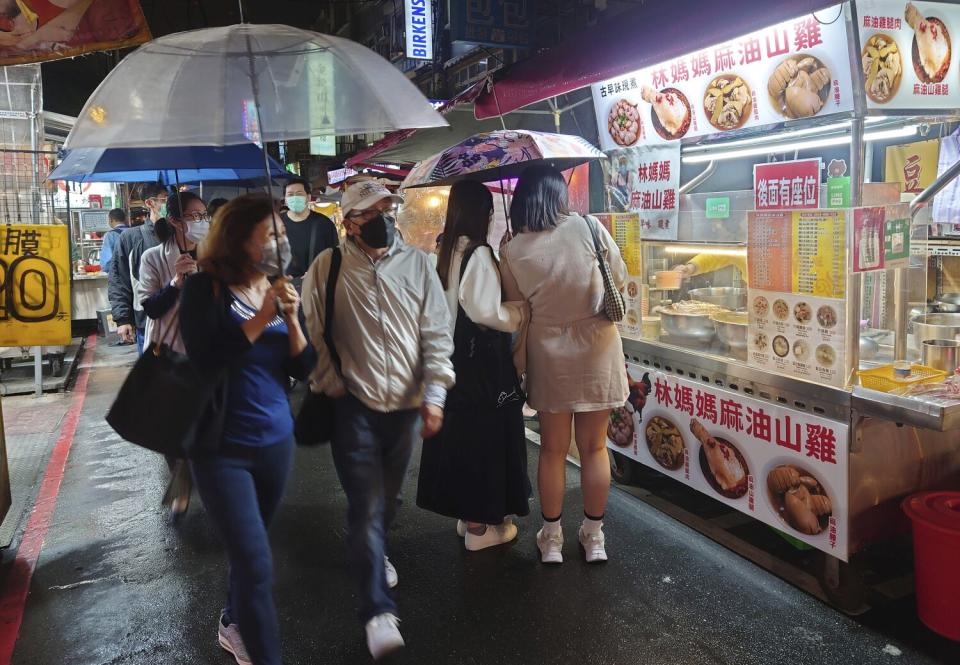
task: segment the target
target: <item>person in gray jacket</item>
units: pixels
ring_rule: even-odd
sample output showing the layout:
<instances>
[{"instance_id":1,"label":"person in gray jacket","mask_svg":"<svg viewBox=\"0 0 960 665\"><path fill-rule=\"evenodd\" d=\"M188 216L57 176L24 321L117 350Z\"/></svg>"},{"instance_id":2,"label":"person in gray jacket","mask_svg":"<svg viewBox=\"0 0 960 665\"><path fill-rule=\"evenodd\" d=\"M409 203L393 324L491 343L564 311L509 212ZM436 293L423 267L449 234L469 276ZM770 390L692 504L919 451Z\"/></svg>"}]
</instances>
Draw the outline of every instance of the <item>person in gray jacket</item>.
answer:
<instances>
[{"instance_id":1,"label":"person in gray jacket","mask_svg":"<svg viewBox=\"0 0 960 665\"><path fill-rule=\"evenodd\" d=\"M445 398L455 379L451 357L454 349L447 304L439 278L427 254L404 243L396 229L392 208L403 200L374 180L354 184L346 190L341 201L347 238L341 250L324 250L306 273L303 286L303 307L310 336L318 353L318 364L311 378L311 390L336 398L336 423L332 446L333 459L348 501L348 545L359 584L361 624L365 625L368 648L375 659L403 647L404 643L397 626L397 607L388 590L398 584L397 572L385 555L386 534L396 510L406 469L418 436L429 439L441 429ZM324 342L326 286L334 251L342 251L342 264L336 284L332 329L333 344L341 362L339 372Z\"/></svg>"}]
</instances>

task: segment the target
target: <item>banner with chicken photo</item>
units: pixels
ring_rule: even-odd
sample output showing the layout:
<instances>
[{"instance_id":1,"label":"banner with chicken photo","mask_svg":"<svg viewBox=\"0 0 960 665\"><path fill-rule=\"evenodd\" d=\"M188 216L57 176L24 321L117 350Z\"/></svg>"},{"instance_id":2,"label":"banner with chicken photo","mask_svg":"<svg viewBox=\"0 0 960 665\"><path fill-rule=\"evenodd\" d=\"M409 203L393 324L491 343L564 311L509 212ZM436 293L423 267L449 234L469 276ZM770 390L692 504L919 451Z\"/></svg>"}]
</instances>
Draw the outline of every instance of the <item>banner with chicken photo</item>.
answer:
<instances>
[{"instance_id":1,"label":"banner with chicken photo","mask_svg":"<svg viewBox=\"0 0 960 665\"><path fill-rule=\"evenodd\" d=\"M794 410L705 384L627 364L630 392L626 405L612 412L608 430L608 448L685 484L800 541L843 560L848 558L848 424Z\"/></svg>"},{"instance_id":2,"label":"banner with chicken photo","mask_svg":"<svg viewBox=\"0 0 960 665\"><path fill-rule=\"evenodd\" d=\"M599 129L601 149L606 150L675 140L774 124L796 119L847 112L853 109L853 81L848 51L849 37L842 6L837 5L715 46L593 85L592 92Z\"/></svg>"},{"instance_id":3,"label":"banner with chicken photo","mask_svg":"<svg viewBox=\"0 0 960 665\"><path fill-rule=\"evenodd\" d=\"M878 109L955 109L960 103L960 68L952 51L952 42L960 29L960 5L937 2L909 2L905 0L858 0L860 41L862 46L861 58L868 107Z\"/></svg>"},{"instance_id":4,"label":"banner with chicken photo","mask_svg":"<svg viewBox=\"0 0 960 665\"><path fill-rule=\"evenodd\" d=\"M138 45L150 40L151 35L138 0L0 0L0 65L23 64L72 57L91 52L123 48Z\"/></svg>"}]
</instances>

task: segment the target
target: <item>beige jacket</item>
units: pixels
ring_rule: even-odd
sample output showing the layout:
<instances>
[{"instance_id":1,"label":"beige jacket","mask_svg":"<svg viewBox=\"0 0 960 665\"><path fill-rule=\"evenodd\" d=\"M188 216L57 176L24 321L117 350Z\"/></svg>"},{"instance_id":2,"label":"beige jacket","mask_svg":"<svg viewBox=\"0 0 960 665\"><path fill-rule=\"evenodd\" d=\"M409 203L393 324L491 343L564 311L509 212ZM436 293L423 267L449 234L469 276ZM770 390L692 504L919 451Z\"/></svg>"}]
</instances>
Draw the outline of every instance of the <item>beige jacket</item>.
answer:
<instances>
[{"instance_id":1,"label":"beige jacket","mask_svg":"<svg viewBox=\"0 0 960 665\"><path fill-rule=\"evenodd\" d=\"M317 351L318 363L311 377L312 390L329 394L343 387L373 411L388 412L421 407L426 387L450 389L455 379L452 362L453 344L446 301L438 276L425 253L406 244L398 237L390 251L375 263L350 239L341 246L343 257L335 298L333 340L341 360L342 378L336 371L324 342L326 286L333 251L327 250L320 254L303 277L303 307L309 335Z\"/></svg>"}]
</instances>

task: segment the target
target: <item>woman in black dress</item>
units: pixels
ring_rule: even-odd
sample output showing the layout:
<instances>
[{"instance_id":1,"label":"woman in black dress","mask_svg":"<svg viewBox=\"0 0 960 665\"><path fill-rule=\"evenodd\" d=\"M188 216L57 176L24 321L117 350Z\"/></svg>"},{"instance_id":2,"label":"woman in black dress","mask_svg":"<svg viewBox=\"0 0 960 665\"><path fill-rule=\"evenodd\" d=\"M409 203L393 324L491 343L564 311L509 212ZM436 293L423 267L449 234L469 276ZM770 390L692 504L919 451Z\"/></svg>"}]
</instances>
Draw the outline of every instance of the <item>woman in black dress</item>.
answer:
<instances>
[{"instance_id":1,"label":"woman in black dress","mask_svg":"<svg viewBox=\"0 0 960 665\"><path fill-rule=\"evenodd\" d=\"M447 397L443 431L423 444L417 500L418 506L460 520L458 531L465 536L466 549L473 551L509 542L517 536L517 528L506 516L528 514L531 489L527 473L527 457L522 410L524 400L511 358L511 335L524 325L528 309L525 303L503 303L498 262L487 240L494 202L490 191L479 182L463 181L452 185L438 262L438 271L450 307L455 347L453 361L458 381Z\"/></svg>"}]
</instances>

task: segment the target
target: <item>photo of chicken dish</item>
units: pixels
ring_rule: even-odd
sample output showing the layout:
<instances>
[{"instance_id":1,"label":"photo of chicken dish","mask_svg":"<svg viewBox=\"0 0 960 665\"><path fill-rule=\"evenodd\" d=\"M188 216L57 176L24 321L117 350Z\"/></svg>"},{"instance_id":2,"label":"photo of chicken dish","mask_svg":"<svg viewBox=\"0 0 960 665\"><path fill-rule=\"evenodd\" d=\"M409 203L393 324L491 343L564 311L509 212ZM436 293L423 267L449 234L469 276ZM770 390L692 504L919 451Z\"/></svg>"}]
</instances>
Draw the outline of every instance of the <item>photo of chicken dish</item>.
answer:
<instances>
[{"instance_id":1,"label":"photo of chicken dish","mask_svg":"<svg viewBox=\"0 0 960 665\"><path fill-rule=\"evenodd\" d=\"M788 526L805 535L818 535L827 529L832 509L832 502L823 486L811 473L796 465L787 464L777 466L770 471L767 477L767 493L773 510Z\"/></svg>"},{"instance_id":2,"label":"photo of chicken dish","mask_svg":"<svg viewBox=\"0 0 960 665\"><path fill-rule=\"evenodd\" d=\"M768 93L774 108L787 118L795 119L813 116L820 112L831 93L831 73L824 63L816 57L802 53L788 57L779 64L768 81Z\"/></svg>"},{"instance_id":3,"label":"photo of chicken dish","mask_svg":"<svg viewBox=\"0 0 960 665\"><path fill-rule=\"evenodd\" d=\"M753 340L754 344L754 348L758 351L765 351L769 344L768 338L767 334L762 332L758 332L755 336Z\"/></svg>"},{"instance_id":4,"label":"photo of chicken dish","mask_svg":"<svg viewBox=\"0 0 960 665\"><path fill-rule=\"evenodd\" d=\"M865 79L865 91L869 98L877 103L887 103L897 94L902 76L902 60L899 48L893 38L885 34L879 33L871 36L867 41L862 52L862 66Z\"/></svg>"},{"instance_id":5,"label":"photo of chicken dish","mask_svg":"<svg viewBox=\"0 0 960 665\"><path fill-rule=\"evenodd\" d=\"M941 19L934 17L924 17L913 3L907 2L905 9L905 17L906 21L914 31L914 37L912 45L912 57L914 69L919 79L925 83L938 83L943 81L950 66L952 50L951 39L948 31Z\"/></svg>"},{"instance_id":6,"label":"photo of chicken dish","mask_svg":"<svg viewBox=\"0 0 960 665\"><path fill-rule=\"evenodd\" d=\"M629 297L634 298L638 295L639 291L638 286L636 282L630 281L627 285L627 293Z\"/></svg>"},{"instance_id":7,"label":"photo of chicken dish","mask_svg":"<svg viewBox=\"0 0 960 665\"><path fill-rule=\"evenodd\" d=\"M608 131L614 142L621 146L632 146L643 136L642 123L638 106L625 99L618 99L608 112Z\"/></svg>"},{"instance_id":8,"label":"photo of chicken dish","mask_svg":"<svg viewBox=\"0 0 960 665\"><path fill-rule=\"evenodd\" d=\"M793 346L793 353L796 359L800 361L806 361L810 354L810 349L808 343L802 340L797 340Z\"/></svg>"},{"instance_id":9,"label":"photo of chicken dish","mask_svg":"<svg viewBox=\"0 0 960 665\"><path fill-rule=\"evenodd\" d=\"M758 318L765 318L769 311L769 304L768 299L762 296L758 296L754 301L753 306L754 312Z\"/></svg>"},{"instance_id":10,"label":"photo of chicken dish","mask_svg":"<svg viewBox=\"0 0 960 665\"><path fill-rule=\"evenodd\" d=\"M642 99L651 105L651 118L654 128L661 137L666 140L673 140L681 138L686 134L690 127L691 121L691 107L685 95L680 91L674 88L666 88L658 92L650 86L643 86L641 93Z\"/></svg>"},{"instance_id":11,"label":"photo of chicken dish","mask_svg":"<svg viewBox=\"0 0 960 665\"><path fill-rule=\"evenodd\" d=\"M789 314L789 307L785 300L779 299L774 301L772 308L774 317L781 321L786 320Z\"/></svg>"},{"instance_id":12,"label":"photo of chicken dish","mask_svg":"<svg viewBox=\"0 0 960 665\"><path fill-rule=\"evenodd\" d=\"M690 419L690 430L701 444L699 456L702 470L706 479L713 489L726 498L735 499L743 497L747 493L749 472L748 466L743 456L735 446L723 438L711 436L697 419Z\"/></svg>"},{"instance_id":13,"label":"photo of chicken dish","mask_svg":"<svg viewBox=\"0 0 960 665\"><path fill-rule=\"evenodd\" d=\"M812 309L808 303L804 302L798 302L794 308L794 317L798 323L805 324L811 321L812 317Z\"/></svg>"},{"instance_id":14,"label":"photo of chicken dish","mask_svg":"<svg viewBox=\"0 0 960 665\"><path fill-rule=\"evenodd\" d=\"M825 328L832 328L836 326L838 320L836 311L832 307L824 305L818 308L817 314L817 318L819 325Z\"/></svg>"},{"instance_id":15,"label":"photo of chicken dish","mask_svg":"<svg viewBox=\"0 0 960 665\"><path fill-rule=\"evenodd\" d=\"M668 470L679 470L684 464L684 455L685 445L681 431L677 426L665 418L655 415L646 426L645 431L646 443L651 454L658 464Z\"/></svg>"},{"instance_id":16,"label":"photo of chicken dish","mask_svg":"<svg viewBox=\"0 0 960 665\"><path fill-rule=\"evenodd\" d=\"M790 350L790 344L786 337L779 335L774 338L772 345L773 351L778 357L783 358L787 356Z\"/></svg>"},{"instance_id":17,"label":"photo of chicken dish","mask_svg":"<svg viewBox=\"0 0 960 665\"><path fill-rule=\"evenodd\" d=\"M836 360L836 352L832 347L826 344L821 344L816 348L815 355L817 363L823 367L828 368L833 366Z\"/></svg>"},{"instance_id":18,"label":"photo of chicken dish","mask_svg":"<svg viewBox=\"0 0 960 665\"><path fill-rule=\"evenodd\" d=\"M720 130L731 130L741 128L749 118L753 110L753 104L751 90L745 81L740 77L734 74L722 74L714 78L708 86L704 98L704 109L707 117L712 126Z\"/></svg>"},{"instance_id":19,"label":"photo of chicken dish","mask_svg":"<svg viewBox=\"0 0 960 665\"><path fill-rule=\"evenodd\" d=\"M623 448L629 448L633 443L634 428L633 413L628 407L624 406L613 410L610 416L607 433L610 440L617 446Z\"/></svg>"}]
</instances>

